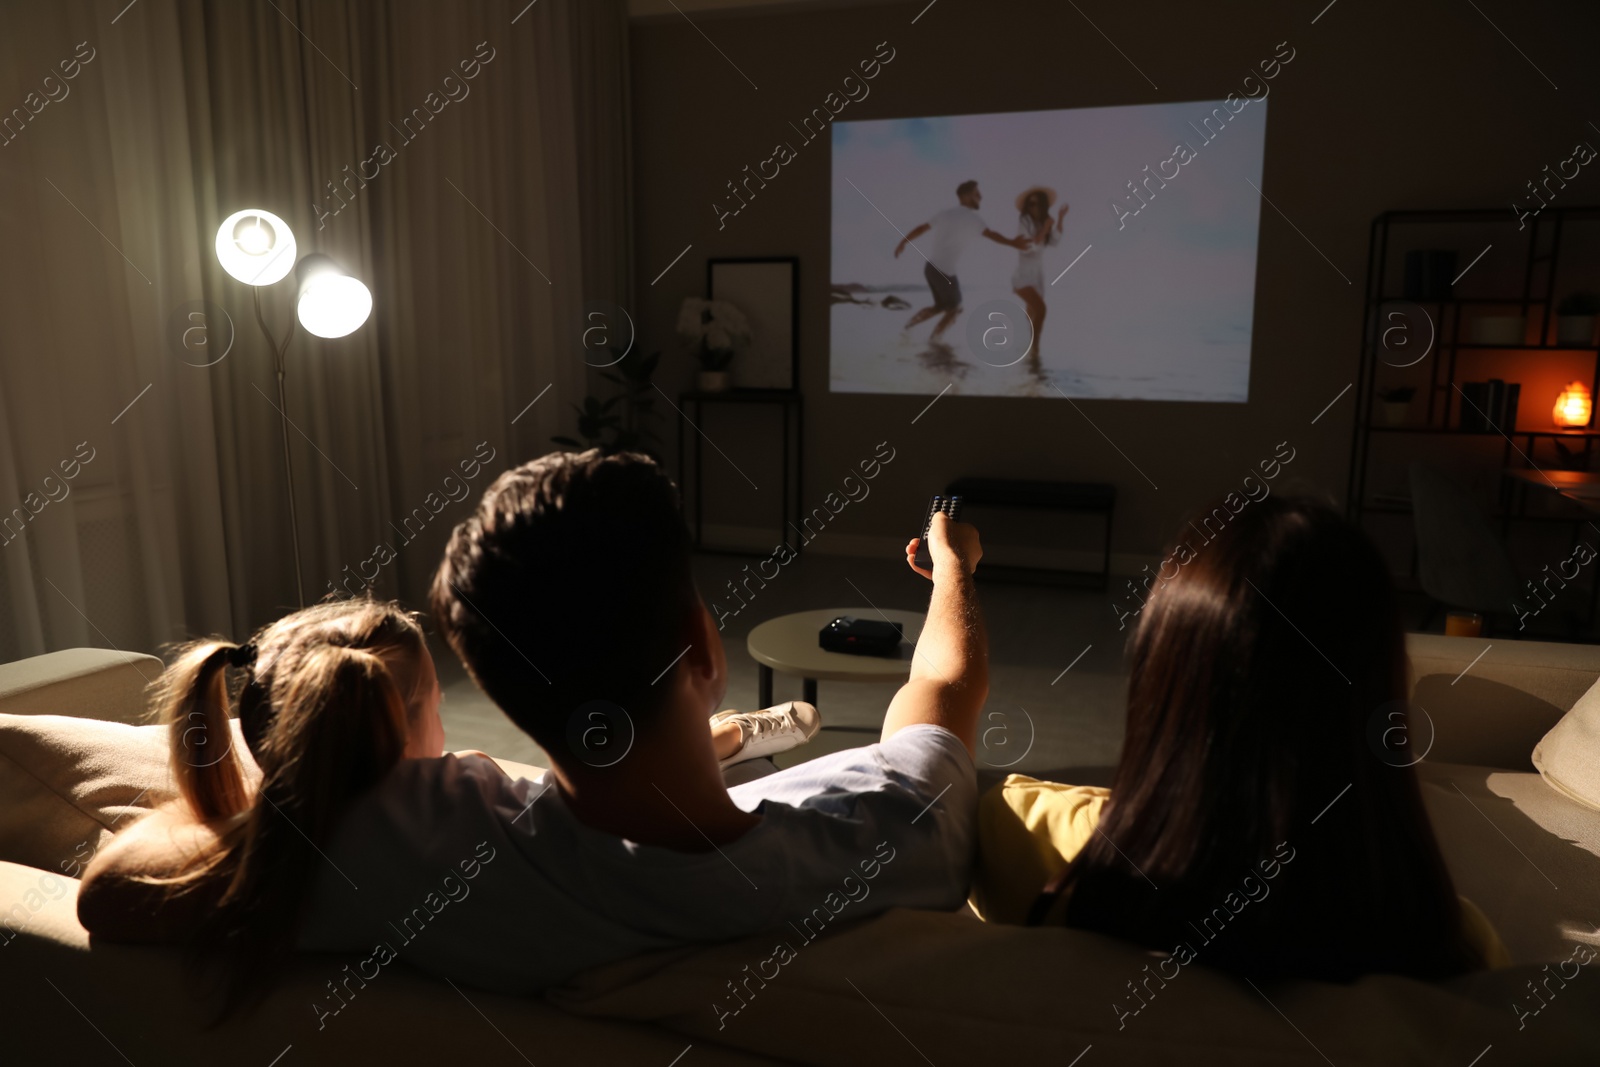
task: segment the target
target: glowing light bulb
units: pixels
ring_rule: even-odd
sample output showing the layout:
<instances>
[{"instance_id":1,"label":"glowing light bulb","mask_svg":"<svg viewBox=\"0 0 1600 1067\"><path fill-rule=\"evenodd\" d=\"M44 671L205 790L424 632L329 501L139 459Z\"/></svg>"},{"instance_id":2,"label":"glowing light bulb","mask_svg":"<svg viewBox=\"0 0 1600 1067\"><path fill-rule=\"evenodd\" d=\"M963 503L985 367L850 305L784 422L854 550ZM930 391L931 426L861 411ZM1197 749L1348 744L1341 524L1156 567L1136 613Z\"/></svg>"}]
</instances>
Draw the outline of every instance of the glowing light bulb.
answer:
<instances>
[{"instance_id":1,"label":"glowing light bulb","mask_svg":"<svg viewBox=\"0 0 1600 1067\"><path fill-rule=\"evenodd\" d=\"M217 232L215 246L220 265L235 279L253 285L268 285L279 281L291 271L296 263L297 246L291 230L283 220L270 212L253 208L234 213L224 220Z\"/></svg>"},{"instance_id":2,"label":"glowing light bulb","mask_svg":"<svg viewBox=\"0 0 1600 1067\"><path fill-rule=\"evenodd\" d=\"M297 315L302 326L314 336L329 338L343 337L359 328L369 317L373 303L370 290L359 280L346 274L328 256L314 253L306 256L297 269L299 288Z\"/></svg>"}]
</instances>

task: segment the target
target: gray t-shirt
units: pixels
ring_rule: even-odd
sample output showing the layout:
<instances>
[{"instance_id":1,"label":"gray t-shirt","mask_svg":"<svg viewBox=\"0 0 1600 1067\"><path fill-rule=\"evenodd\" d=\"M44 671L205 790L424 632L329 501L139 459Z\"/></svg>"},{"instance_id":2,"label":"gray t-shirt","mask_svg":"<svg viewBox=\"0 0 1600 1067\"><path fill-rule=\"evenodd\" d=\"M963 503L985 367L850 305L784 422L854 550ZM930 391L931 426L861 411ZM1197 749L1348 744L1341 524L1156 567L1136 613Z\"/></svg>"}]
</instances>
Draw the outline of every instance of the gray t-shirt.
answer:
<instances>
[{"instance_id":1,"label":"gray t-shirt","mask_svg":"<svg viewBox=\"0 0 1600 1067\"><path fill-rule=\"evenodd\" d=\"M353 970L369 981L394 959L463 984L518 993L533 992L594 966L662 947L725 940L776 929L795 950L836 922L863 918L896 906L951 910L965 903L975 850L976 774L971 756L953 733L934 725L904 727L886 742L830 754L730 789L734 802L763 820L735 841L701 854L637 844L590 828L570 814L548 772L536 780L506 778L492 762L477 757L406 760L347 814L327 849L298 947L364 954Z\"/></svg>"}]
</instances>

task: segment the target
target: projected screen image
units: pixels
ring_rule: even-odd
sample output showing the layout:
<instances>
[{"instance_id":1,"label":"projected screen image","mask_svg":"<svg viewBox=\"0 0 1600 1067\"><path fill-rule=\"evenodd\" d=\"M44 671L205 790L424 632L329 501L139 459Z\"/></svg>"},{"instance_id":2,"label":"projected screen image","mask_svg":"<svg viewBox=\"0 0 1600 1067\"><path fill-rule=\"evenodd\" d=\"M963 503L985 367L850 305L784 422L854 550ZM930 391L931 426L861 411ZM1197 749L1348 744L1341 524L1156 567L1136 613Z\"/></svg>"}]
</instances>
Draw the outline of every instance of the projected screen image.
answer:
<instances>
[{"instance_id":1,"label":"projected screen image","mask_svg":"<svg viewBox=\"0 0 1600 1067\"><path fill-rule=\"evenodd\" d=\"M837 123L833 124L830 327L830 384L834 392L1029 396L1244 402L1247 396L1267 101L1216 101Z\"/></svg>"}]
</instances>

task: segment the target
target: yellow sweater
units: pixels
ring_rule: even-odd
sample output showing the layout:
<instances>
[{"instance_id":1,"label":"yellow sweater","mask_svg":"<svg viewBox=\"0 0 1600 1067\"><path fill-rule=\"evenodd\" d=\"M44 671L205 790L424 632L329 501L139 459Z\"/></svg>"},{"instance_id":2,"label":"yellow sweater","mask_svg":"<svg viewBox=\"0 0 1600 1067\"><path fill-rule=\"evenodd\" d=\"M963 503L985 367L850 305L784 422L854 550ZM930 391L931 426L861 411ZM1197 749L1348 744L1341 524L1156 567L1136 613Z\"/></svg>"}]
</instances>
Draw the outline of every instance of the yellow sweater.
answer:
<instances>
[{"instance_id":1,"label":"yellow sweater","mask_svg":"<svg viewBox=\"0 0 1600 1067\"><path fill-rule=\"evenodd\" d=\"M1110 790L1103 787L1066 785L1013 774L981 798L979 807L978 862L969 899L970 907L985 921L1023 925L1041 889L1061 873L1095 833ZM1465 936L1491 968L1511 965L1510 957L1496 931L1479 909L1465 898L1460 898ZM1066 903L1063 894L1045 922L1061 923Z\"/></svg>"}]
</instances>

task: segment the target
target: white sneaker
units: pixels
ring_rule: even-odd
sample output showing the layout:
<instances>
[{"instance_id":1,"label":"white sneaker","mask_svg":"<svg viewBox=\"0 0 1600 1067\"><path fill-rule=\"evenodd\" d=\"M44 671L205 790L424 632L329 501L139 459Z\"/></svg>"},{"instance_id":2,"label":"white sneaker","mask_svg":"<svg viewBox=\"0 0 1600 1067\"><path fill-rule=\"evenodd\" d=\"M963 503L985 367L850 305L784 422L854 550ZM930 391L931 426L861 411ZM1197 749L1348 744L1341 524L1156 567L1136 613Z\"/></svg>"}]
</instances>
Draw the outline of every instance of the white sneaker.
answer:
<instances>
[{"instance_id":1,"label":"white sneaker","mask_svg":"<svg viewBox=\"0 0 1600 1067\"><path fill-rule=\"evenodd\" d=\"M733 721L739 725L743 736L742 746L735 754L720 761L720 767L726 768L751 759L769 756L789 750L811 740L821 727L820 715L812 704L801 701L792 701L763 710L748 712L729 710L720 712L711 717L712 724Z\"/></svg>"}]
</instances>

